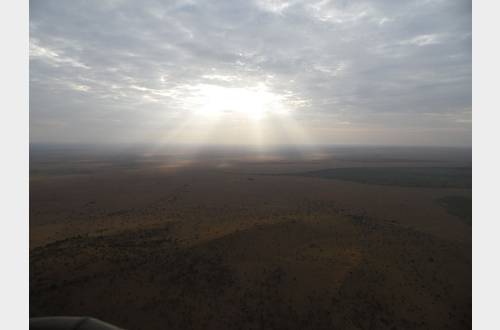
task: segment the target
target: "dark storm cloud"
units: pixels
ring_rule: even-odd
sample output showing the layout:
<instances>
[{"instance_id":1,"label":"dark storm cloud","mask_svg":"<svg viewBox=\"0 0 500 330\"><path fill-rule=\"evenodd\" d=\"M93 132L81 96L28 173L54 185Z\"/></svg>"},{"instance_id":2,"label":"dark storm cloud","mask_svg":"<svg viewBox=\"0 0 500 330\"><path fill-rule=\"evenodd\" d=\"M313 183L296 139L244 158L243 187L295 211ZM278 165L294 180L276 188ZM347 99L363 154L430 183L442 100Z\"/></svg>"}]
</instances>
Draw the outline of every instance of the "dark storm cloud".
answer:
<instances>
[{"instance_id":1,"label":"dark storm cloud","mask_svg":"<svg viewBox=\"0 0 500 330\"><path fill-rule=\"evenodd\" d=\"M206 84L244 87L264 82L277 95L286 95L286 101L294 110L294 115L308 131L342 128L399 130L420 129L439 141L443 134L451 134L457 143L470 143L471 94L471 1L454 0L418 1L292 1L30 1L30 104L32 141L93 142L105 139L116 142L141 140L156 130L170 129L178 125L185 112L190 111L188 101L195 85ZM404 143L420 143L413 136L398 135ZM337 134L338 142L370 142L348 138L343 141ZM318 138L321 143L331 142L325 133Z\"/></svg>"}]
</instances>

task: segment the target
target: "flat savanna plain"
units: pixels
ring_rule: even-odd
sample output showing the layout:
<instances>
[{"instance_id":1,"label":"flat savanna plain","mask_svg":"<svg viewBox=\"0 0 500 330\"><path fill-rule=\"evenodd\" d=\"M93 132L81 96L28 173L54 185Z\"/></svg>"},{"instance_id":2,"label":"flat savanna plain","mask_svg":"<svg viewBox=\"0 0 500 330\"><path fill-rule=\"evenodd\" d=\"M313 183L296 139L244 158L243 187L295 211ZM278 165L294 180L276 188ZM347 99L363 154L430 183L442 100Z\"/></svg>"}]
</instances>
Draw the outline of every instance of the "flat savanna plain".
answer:
<instances>
[{"instance_id":1,"label":"flat savanna plain","mask_svg":"<svg viewBox=\"0 0 500 330\"><path fill-rule=\"evenodd\" d=\"M51 149L31 152L30 200L30 316L63 315L84 315L96 317L129 329L471 329L471 173L470 150L410 148L340 148L313 153L279 152L262 155L216 150L189 156L180 154L114 154L83 151L73 152Z\"/></svg>"}]
</instances>

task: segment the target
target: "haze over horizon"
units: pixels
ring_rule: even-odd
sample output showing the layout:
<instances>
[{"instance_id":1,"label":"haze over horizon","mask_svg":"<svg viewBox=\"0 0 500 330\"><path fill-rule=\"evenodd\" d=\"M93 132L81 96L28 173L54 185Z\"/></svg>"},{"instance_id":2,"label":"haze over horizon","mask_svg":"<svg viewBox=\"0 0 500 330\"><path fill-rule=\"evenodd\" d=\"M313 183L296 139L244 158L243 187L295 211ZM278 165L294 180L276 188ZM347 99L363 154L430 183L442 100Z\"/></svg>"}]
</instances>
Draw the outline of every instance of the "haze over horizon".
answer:
<instances>
[{"instance_id":1,"label":"haze over horizon","mask_svg":"<svg viewBox=\"0 0 500 330\"><path fill-rule=\"evenodd\" d=\"M198 144L252 145L262 149L274 145L382 144L387 145L471 146L471 108L471 2L462 0L374 1L168 1L116 1L30 1L30 143L121 144L144 144L156 147L175 144Z\"/></svg>"}]
</instances>

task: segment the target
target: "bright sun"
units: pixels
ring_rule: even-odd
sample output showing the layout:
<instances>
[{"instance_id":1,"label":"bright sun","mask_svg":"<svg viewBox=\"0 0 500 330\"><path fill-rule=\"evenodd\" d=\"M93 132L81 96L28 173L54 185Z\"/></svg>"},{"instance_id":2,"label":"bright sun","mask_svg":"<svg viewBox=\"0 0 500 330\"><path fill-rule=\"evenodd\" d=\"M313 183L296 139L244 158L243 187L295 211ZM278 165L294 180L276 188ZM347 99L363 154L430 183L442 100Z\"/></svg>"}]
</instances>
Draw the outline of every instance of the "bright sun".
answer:
<instances>
[{"instance_id":1,"label":"bright sun","mask_svg":"<svg viewBox=\"0 0 500 330\"><path fill-rule=\"evenodd\" d=\"M263 84L259 84L255 86L242 88L240 87L227 87L218 85L204 84L197 86L197 91L194 102L201 113L210 116L220 116L226 114L241 114L251 119L259 120L268 115L284 112L285 108L281 97L269 91L267 87Z\"/></svg>"}]
</instances>

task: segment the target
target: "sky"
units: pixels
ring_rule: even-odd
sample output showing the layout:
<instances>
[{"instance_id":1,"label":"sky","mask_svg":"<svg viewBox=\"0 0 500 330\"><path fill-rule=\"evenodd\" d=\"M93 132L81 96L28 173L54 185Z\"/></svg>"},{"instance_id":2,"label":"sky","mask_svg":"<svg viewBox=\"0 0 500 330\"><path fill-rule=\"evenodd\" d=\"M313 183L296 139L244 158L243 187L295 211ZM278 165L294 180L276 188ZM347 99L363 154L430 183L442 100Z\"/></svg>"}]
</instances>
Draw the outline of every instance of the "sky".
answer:
<instances>
[{"instance_id":1,"label":"sky","mask_svg":"<svg viewBox=\"0 0 500 330\"><path fill-rule=\"evenodd\" d=\"M284 1L245 0L217 1L197 0L175 1L30 1L30 143L142 143L158 146L173 144L215 144L268 146L272 145L351 144L470 146L471 142L472 97L471 32L471 2L462 0Z\"/></svg>"}]
</instances>

